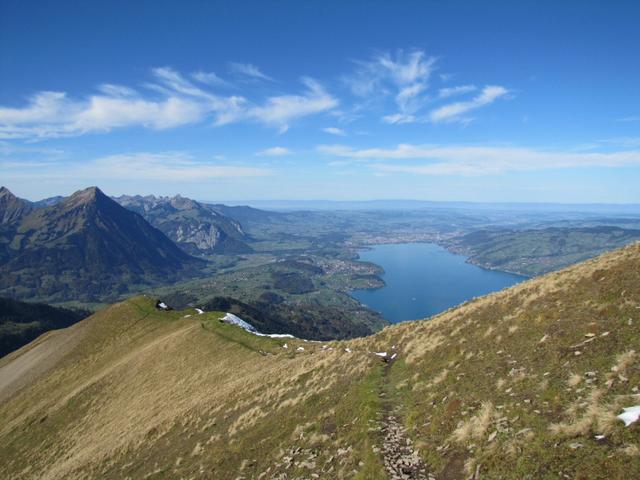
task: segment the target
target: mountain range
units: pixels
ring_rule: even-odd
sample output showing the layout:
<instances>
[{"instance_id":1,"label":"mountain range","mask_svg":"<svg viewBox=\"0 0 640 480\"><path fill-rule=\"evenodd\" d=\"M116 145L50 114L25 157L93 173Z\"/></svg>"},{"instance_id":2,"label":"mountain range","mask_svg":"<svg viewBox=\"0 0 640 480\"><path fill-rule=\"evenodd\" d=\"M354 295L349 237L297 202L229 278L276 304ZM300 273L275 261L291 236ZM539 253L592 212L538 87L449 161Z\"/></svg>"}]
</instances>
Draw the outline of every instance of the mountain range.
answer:
<instances>
[{"instance_id":1,"label":"mountain range","mask_svg":"<svg viewBox=\"0 0 640 480\"><path fill-rule=\"evenodd\" d=\"M239 222L221 213L215 208L178 195L173 197L138 196L122 196L114 198L122 206L139 214L187 252L194 255L224 253L249 253L253 249L246 243L250 240Z\"/></svg>"},{"instance_id":2,"label":"mountain range","mask_svg":"<svg viewBox=\"0 0 640 480\"><path fill-rule=\"evenodd\" d=\"M152 226L140 215L121 206L94 186L77 192L51 205L39 207L17 198L4 187L0 192L0 216L3 220L0 241L0 294L16 298L40 297L58 301L66 300L104 301L114 294L126 292L139 285L169 281L191 275L204 262L191 256L178 247L159 230Z\"/></svg>"},{"instance_id":3,"label":"mountain range","mask_svg":"<svg viewBox=\"0 0 640 480\"><path fill-rule=\"evenodd\" d=\"M297 338L259 336L240 327L226 312L158 309L156 299L140 296L108 307L69 328L48 333L0 361L0 477L16 479L120 478L313 479L521 479L528 478L615 479L640 478L640 426L633 412L640 407L640 242L622 249L463 304L427 320L391 325L375 335L346 341L310 342Z\"/></svg>"}]
</instances>

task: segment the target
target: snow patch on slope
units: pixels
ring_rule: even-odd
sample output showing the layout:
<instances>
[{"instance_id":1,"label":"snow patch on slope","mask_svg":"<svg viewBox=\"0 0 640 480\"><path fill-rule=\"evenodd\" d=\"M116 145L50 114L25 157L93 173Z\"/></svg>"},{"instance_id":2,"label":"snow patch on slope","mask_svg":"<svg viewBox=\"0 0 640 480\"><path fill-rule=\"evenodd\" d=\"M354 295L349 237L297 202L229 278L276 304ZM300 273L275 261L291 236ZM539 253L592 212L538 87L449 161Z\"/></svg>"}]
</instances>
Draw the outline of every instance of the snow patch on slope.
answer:
<instances>
[{"instance_id":1,"label":"snow patch on slope","mask_svg":"<svg viewBox=\"0 0 640 480\"><path fill-rule=\"evenodd\" d=\"M255 335L260 336L274 338L296 338L292 335L288 334L263 334L258 331L250 324L239 317L231 313L226 313L224 317L220 320L223 322L236 325L242 328L246 331Z\"/></svg>"},{"instance_id":2,"label":"snow patch on slope","mask_svg":"<svg viewBox=\"0 0 640 480\"><path fill-rule=\"evenodd\" d=\"M259 332L250 324L239 317L231 313L227 313L221 320L226 323L233 324L239 326L249 332L255 334Z\"/></svg>"}]
</instances>

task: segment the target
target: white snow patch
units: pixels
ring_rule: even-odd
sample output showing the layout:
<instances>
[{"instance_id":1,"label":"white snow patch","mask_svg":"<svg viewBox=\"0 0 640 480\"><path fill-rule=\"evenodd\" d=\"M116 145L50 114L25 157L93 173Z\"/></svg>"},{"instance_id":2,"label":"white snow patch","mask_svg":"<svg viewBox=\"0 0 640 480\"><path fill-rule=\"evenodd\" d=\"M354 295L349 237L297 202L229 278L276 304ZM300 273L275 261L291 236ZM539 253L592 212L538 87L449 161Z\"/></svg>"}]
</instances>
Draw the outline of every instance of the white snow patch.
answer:
<instances>
[{"instance_id":1,"label":"white snow patch","mask_svg":"<svg viewBox=\"0 0 640 480\"><path fill-rule=\"evenodd\" d=\"M394 359L397 357L397 353L395 353L390 357L392 361Z\"/></svg>"},{"instance_id":2,"label":"white snow patch","mask_svg":"<svg viewBox=\"0 0 640 480\"><path fill-rule=\"evenodd\" d=\"M231 313L226 313L226 315L221 319L223 322L236 325L251 333L258 333L256 329L250 324L239 317Z\"/></svg>"},{"instance_id":3,"label":"white snow patch","mask_svg":"<svg viewBox=\"0 0 640 480\"><path fill-rule=\"evenodd\" d=\"M158 307L165 310L169 308L167 304L163 302L159 302L161 303L158 303Z\"/></svg>"},{"instance_id":4,"label":"white snow patch","mask_svg":"<svg viewBox=\"0 0 640 480\"><path fill-rule=\"evenodd\" d=\"M185 314L183 318L187 318L191 317L191 314L187 314L186 316Z\"/></svg>"},{"instance_id":5,"label":"white snow patch","mask_svg":"<svg viewBox=\"0 0 640 480\"><path fill-rule=\"evenodd\" d=\"M387 356L387 352L373 352L374 354L383 358L386 358Z\"/></svg>"},{"instance_id":6,"label":"white snow patch","mask_svg":"<svg viewBox=\"0 0 640 480\"><path fill-rule=\"evenodd\" d=\"M289 334L265 334L257 332L251 332L258 336L268 337L273 338L295 338L293 335Z\"/></svg>"},{"instance_id":7,"label":"white snow patch","mask_svg":"<svg viewBox=\"0 0 640 480\"><path fill-rule=\"evenodd\" d=\"M201 315L199 314L204 314L204 310L203 310L199 308L195 308L195 309L197 313L197 314Z\"/></svg>"},{"instance_id":8,"label":"white snow patch","mask_svg":"<svg viewBox=\"0 0 640 480\"><path fill-rule=\"evenodd\" d=\"M303 351L305 350L304 347L300 346L298 347L297 347L296 351Z\"/></svg>"},{"instance_id":9,"label":"white snow patch","mask_svg":"<svg viewBox=\"0 0 640 480\"><path fill-rule=\"evenodd\" d=\"M287 349L288 349L288 345L286 342L282 347L282 348Z\"/></svg>"},{"instance_id":10,"label":"white snow patch","mask_svg":"<svg viewBox=\"0 0 640 480\"><path fill-rule=\"evenodd\" d=\"M636 406L624 408L622 413L616 417L624 422L626 427L637 421L640 417L640 405L636 405Z\"/></svg>"},{"instance_id":11,"label":"white snow patch","mask_svg":"<svg viewBox=\"0 0 640 480\"><path fill-rule=\"evenodd\" d=\"M223 322L236 325L244 329L244 330L257 336L267 337L274 338L296 338L292 335L288 334L265 334L261 333L250 324L239 317L231 313L226 313L224 317L220 320Z\"/></svg>"},{"instance_id":12,"label":"white snow patch","mask_svg":"<svg viewBox=\"0 0 640 480\"><path fill-rule=\"evenodd\" d=\"M349 348L345 348L344 350L346 353L350 353L353 351Z\"/></svg>"}]
</instances>

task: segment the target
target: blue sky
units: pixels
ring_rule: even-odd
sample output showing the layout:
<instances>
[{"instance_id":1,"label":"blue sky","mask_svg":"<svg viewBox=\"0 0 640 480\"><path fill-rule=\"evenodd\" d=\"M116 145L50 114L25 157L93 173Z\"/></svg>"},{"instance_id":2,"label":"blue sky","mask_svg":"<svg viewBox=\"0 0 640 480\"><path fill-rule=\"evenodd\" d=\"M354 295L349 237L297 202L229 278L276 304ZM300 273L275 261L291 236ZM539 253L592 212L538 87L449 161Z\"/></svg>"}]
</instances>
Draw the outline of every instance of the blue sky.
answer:
<instances>
[{"instance_id":1,"label":"blue sky","mask_svg":"<svg viewBox=\"0 0 640 480\"><path fill-rule=\"evenodd\" d=\"M49 2L0 0L0 182L22 197L33 199L70 192L88 185L97 185L110 194L181 194L202 200L303 199L406 199L527 202L640 203L640 35L638 2L535 2L301 1L219 2L171 1Z\"/></svg>"}]
</instances>

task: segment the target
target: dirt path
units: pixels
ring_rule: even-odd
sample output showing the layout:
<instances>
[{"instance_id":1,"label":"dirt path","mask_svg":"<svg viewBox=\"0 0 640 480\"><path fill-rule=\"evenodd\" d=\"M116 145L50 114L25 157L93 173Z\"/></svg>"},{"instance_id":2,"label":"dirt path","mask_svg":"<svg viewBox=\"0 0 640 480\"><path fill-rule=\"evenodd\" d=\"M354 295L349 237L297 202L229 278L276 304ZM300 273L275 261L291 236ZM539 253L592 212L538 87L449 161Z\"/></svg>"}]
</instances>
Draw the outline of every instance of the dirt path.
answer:
<instances>
[{"instance_id":1,"label":"dirt path","mask_svg":"<svg viewBox=\"0 0 640 480\"><path fill-rule=\"evenodd\" d=\"M393 406L385 391L388 384L388 375L393 361L389 360L385 365L382 383L379 394L381 398L383 407L383 416L381 422L381 427L384 439L381 451L385 468L391 480L435 480L435 476L429 473L426 466L414 449L412 441L407 435L400 418L398 408Z\"/></svg>"}]
</instances>

